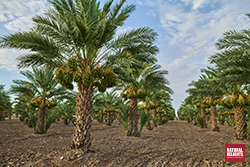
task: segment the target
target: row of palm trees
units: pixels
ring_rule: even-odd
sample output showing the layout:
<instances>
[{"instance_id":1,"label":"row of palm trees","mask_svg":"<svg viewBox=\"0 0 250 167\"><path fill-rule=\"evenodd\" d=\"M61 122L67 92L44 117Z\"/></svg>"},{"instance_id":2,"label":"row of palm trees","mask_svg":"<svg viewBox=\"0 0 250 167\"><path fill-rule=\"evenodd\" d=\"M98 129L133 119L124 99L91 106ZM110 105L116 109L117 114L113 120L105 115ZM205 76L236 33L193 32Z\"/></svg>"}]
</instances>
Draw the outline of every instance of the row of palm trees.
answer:
<instances>
[{"instance_id":1,"label":"row of palm trees","mask_svg":"<svg viewBox=\"0 0 250 167\"><path fill-rule=\"evenodd\" d=\"M17 114L20 113L22 122L23 116L23 112L25 109L25 113L29 115L33 113L34 115L35 110L39 110L36 112L38 113L36 123L34 127L37 134L45 133L48 128L45 122L46 118L46 114L48 110L54 108L56 105L56 101L60 101L69 100L75 99L76 97L74 93L60 86L56 81L53 71L46 69L40 68L32 68L33 72L29 71L22 71L21 74L25 76L28 80L13 80L14 85L11 85L9 92L17 96L15 103L14 110Z\"/></svg>"},{"instance_id":2,"label":"row of palm trees","mask_svg":"<svg viewBox=\"0 0 250 167\"><path fill-rule=\"evenodd\" d=\"M7 91L4 90L4 85L0 85L0 121L5 119L6 115L11 115L12 109L11 105L12 107L12 105L10 97Z\"/></svg>"},{"instance_id":3,"label":"row of palm trees","mask_svg":"<svg viewBox=\"0 0 250 167\"><path fill-rule=\"evenodd\" d=\"M18 68L35 67L33 71L39 73L39 83L30 72L22 73L36 85L21 81L13 81L17 85L12 87L12 92L21 92L20 87L31 89L38 92L24 91L33 95L31 101L34 107L39 108L36 133L42 133L43 122L46 112L46 107L53 103L51 98L65 98L73 93L67 90L73 90L75 84L77 86L77 90L75 122L75 130L71 148L87 152L91 144L90 126L91 127L94 97L94 91L104 92L108 88L115 87L119 90L123 90L122 95L126 101L128 98L130 102L129 126L127 135L136 136L140 136L137 126L138 120L137 106L140 99L147 98L147 105L153 103L158 106L167 106L171 108L170 99L171 89L167 86L169 83L164 76L168 72L161 69L157 62L156 55L159 51L157 47L154 43L157 38L157 33L152 29L148 27L138 28L117 36L116 32L119 27L123 26L126 20L135 9L135 4L125 6L126 0L122 0L113 6L115 0L110 0L105 3L103 7L100 7L100 3L95 0L49 0L52 8L48 8L43 15L36 15L33 19L34 26L28 31L15 33L1 37L0 42L0 48L11 48L31 51L31 53L18 57ZM45 78L51 78L55 70L55 80L46 83ZM34 90L39 85L43 89ZM57 87L58 82L63 87ZM48 88L56 89L48 91ZM46 74L42 72L46 70Z\"/></svg>"},{"instance_id":4,"label":"row of palm trees","mask_svg":"<svg viewBox=\"0 0 250 167\"><path fill-rule=\"evenodd\" d=\"M201 70L202 73L198 81L193 81L188 85L192 87L186 91L190 94L185 100L183 106L188 105L196 105L201 107L201 115L203 118L203 124L205 124L205 119L206 115L203 108L211 108L210 115L211 123L213 131L219 131L219 127L217 125L217 114L216 107L221 106L225 107L228 110L232 109L234 111L235 125L236 139L243 139L247 138L247 123L249 115L248 108L250 100L249 90L249 73L250 67L249 69L250 51L249 53L250 45L250 29L244 29L239 31L237 30L231 30L224 33L222 38L216 43L216 47L219 52L209 57L209 61L213 67L209 67ZM250 18L250 13L246 15ZM180 114L182 109L180 107Z\"/></svg>"}]
</instances>

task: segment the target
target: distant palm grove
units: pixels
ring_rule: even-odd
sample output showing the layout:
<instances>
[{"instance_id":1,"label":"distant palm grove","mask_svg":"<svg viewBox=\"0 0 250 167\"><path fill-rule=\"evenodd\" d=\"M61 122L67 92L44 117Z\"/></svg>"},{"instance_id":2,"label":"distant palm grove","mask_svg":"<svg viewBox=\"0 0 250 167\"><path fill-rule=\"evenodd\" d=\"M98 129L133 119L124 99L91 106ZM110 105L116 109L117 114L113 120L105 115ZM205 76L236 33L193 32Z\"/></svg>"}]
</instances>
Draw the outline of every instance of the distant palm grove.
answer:
<instances>
[{"instance_id":1,"label":"distant palm grove","mask_svg":"<svg viewBox=\"0 0 250 167\"><path fill-rule=\"evenodd\" d=\"M54 8L49 8L41 15L37 15L32 18L33 26L29 31L10 34L0 37L0 48L10 48L29 51L29 53L18 57L18 69L24 69L32 66L32 71L27 70L20 73L28 79L24 80L13 80L10 90L4 90L4 85L0 85L0 121L14 114L38 135L46 133L52 123L61 119L67 125L72 123L74 127L74 134L70 145L72 149L79 150L84 153L88 152L91 144L91 137L90 130L92 120L96 119L100 122L106 122L107 126L112 126L112 122L117 119L124 128L125 135L139 137L144 126L149 130L166 123L170 120L175 118L175 111L171 103L171 96L173 92L168 86L170 82L166 79L167 71L158 66L156 56L159 51L158 47L154 44L158 35L156 31L149 27L143 27L120 34L116 33L119 27L123 26L126 20L135 9L135 5L125 5L126 0L122 0L116 4L111 0L107 1L102 8L97 0L50 0L50 5ZM14 101L10 99L10 94L15 95Z\"/></svg>"},{"instance_id":2,"label":"distant palm grove","mask_svg":"<svg viewBox=\"0 0 250 167\"><path fill-rule=\"evenodd\" d=\"M28 54L17 57L19 69L33 69L20 72L27 80L13 80L13 84L9 90L4 90L4 85L0 85L0 122L15 115L30 128L34 128L35 135L44 134L55 121L61 120L68 126L74 126L74 133L70 147L75 150L79 150L85 153L90 150L91 142L91 124L94 119L111 127L116 119L124 129L124 135L140 137L143 128L149 130L175 119L184 120L205 129L210 122L213 131L219 132L218 123L222 124L226 123L235 129L235 135L237 139L245 139L250 137L250 95L249 78L250 66L250 29L239 30L232 30L224 33L222 38L215 44L219 52L208 58L212 66L201 70L200 80L191 82L187 91L189 95L184 101L178 110L178 118L176 117L171 98L173 92L169 86L170 82L166 79L167 71L162 69L158 63L156 56L160 51L155 44L158 35L156 31L149 27L137 28L122 34L117 34L118 28L125 25L125 21L136 8L136 5L125 5L126 0L122 0L115 4L112 0L107 1L102 7L96 0L49 0L50 5L54 8L49 8L41 15L37 15L32 18L33 26L29 31L10 34L0 37L0 48L9 48L29 51ZM12 95L15 100L10 100Z\"/></svg>"},{"instance_id":3,"label":"distant palm grove","mask_svg":"<svg viewBox=\"0 0 250 167\"><path fill-rule=\"evenodd\" d=\"M207 122L211 123L211 131L220 131L218 123L224 125L225 121L230 126L232 126L235 130L235 138L241 140L250 138L250 90L249 83L250 85L249 74L250 68L249 64L250 56L250 29L245 29L241 30L230 30L224 33L222 39L221 37L215 45L218 51L218 52L208 58L211 66L201 70L202 73L197 81L193 81L189 84L190 88L186 91L189 95L184 101L178 110L178 117L203 128L207 128ZM249 17L250 17L250 14L245 14Z\"/></svg>"}]
</instances>

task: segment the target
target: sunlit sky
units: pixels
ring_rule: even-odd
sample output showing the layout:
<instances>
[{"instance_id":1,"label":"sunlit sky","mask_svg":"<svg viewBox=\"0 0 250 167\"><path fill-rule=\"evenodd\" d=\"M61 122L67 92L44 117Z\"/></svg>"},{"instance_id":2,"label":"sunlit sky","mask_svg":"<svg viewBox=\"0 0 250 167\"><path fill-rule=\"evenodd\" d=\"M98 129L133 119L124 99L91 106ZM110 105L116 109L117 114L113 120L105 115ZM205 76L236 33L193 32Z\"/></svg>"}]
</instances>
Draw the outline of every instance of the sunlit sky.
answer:
<instances>
[{"instance_id":1,"label":"sunlit sky","mask_svg":"<svg viewBox=\"0 0 250 167\"><path fill-rule=\"evenodd\" d=\"M250 27L250 19L245 14L250 12L250 0L159 0L128 0L127 4L135 3L138 9L133 12L126 22L124 26L119 29L117 33L122 33L135 28L146 26L154 28L160 34L156 43L161 52L157 55L159 65L170 73L166 77L170 82L170 88L175 92L172 96L173 100L173 105L177 112L181 103L187 96L186 91L189 83L193 80L197 80L200 73L200 69L210 65L207 61L209 56L217 52L214 46L215 42L222 36L223 32L234 29L238 30ZM0 0L0 36L6 35L13 32L26 31L32 26L31 18L36 14L41 14L45 8L49 6L46 0ZM20 55L28 52L23 51L4 49L0 49L0 84L6 85L4 89L9 89L13 79L25 79L17 68L17 63L16 58ZM106 0L101 0L102 5Z\"/></svg>"}]
</instances>

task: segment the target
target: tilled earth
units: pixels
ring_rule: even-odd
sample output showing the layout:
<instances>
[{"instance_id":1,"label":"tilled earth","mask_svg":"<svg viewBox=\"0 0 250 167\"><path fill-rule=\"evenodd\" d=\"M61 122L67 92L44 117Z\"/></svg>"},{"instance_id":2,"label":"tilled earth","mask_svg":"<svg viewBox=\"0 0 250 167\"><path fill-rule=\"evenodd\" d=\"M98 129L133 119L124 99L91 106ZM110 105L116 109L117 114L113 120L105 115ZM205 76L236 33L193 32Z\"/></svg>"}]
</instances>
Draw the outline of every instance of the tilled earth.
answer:
<instances>
[{"instance_id":1,"label":"tilled earth","mask_svg":"<svg viewBox=\"0 0 250 167\"><path fill-rule=\"evenodd\" d=\"M93 166L101 167L105 166L116 167L137 167L154 166L158 167L169 166L250 166L250 140L239 141L234 139L234 129L226 124L220 126L220 132L211 132L210 127L203 129L188 123L186 121L174 120L170 121L166 124L156 127L151 131L143 129L140 137L127 137L123 128L115 120L112 126L108 126L103 123L98 123L95 119L92 124L91 131L92 141L91 152L83 155L75 151L71 151L69 146L71 142L74 130L73 125L64 125L62 121L57 122L52 124L46 134L39 135L35 135L33 129L30 129L24 124L17 119L0 121L0 166L66 166L77 166L81 167L86 166ZM246 163L227 163L224 161L225 155L225 144L245 144L246 156Z\"/></svg>"}]
</instances>

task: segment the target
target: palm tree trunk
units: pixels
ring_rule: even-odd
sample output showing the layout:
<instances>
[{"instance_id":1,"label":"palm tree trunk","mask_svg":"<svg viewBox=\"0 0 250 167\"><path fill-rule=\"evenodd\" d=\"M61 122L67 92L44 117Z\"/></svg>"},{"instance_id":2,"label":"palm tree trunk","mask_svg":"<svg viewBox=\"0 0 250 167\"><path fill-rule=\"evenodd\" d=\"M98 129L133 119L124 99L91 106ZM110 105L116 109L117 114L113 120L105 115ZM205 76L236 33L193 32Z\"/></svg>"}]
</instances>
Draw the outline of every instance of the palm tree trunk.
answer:
<instances>
[{"instance_id":1,"label":"palm tree trunk","mask_svg":"<svg viewBox=\"0 0 250 167\"><path fill-rule=\"evenodd\" d=\"M138 118L137 107L137 100L136 98L132 98L131 100L130 98L130 115L129 113L130 121L129 126L130 126L127 132L127 136L129 136L140 137L140 133L137 126L138 124L138 120L139 116Z\"/></svg>"},{"instance_id":2,"label":"palm tree trunk","mask_svg":"<svg viewBox=\"0 0 250 167\"><path fill-rule=\"evenodd\" d=\"M150 125L150 120L149 120L146 125L146 129L151 130L152 130L151 123ZM149 111L149 109L145 109L147 110L144 112L148 113Z\"/></svg>"},{"instance_id":3,"label":"palm tree trunk","mask_svg":"<svg viewBox=\"0 0 250 167\"><path fill-rule=\"evenodd\" d=\"M121 125L120 117L120 113L119 111L117 118L118 122L119 120L119 125Z\"/></svg>"},{"instance_id":4,"label":"palm tree trunk","mask_svg":"<svg viewBox=\"0 0 250 167\"><path fill-rule=\"evenodd\" d=\"M28 127L31 128L33 127L31 121L29 119L28 123Z\"/></svg>"},{"instance_id":5,"label":"palm tree trunk","mask_svg":"<svg viewBox=\"0 0 250 167\"><path fill-rule=\"evenodd\" d=\"M69 124L69 120L67 116L63 121L64 124L67 125Z\"/></svg>"},{"instance_id":6,"label":"palm tree trunk","mask_svg":"<svg viewBox=\"0 0 250 167\"><path fill-rule=\"evenodd\" d=\"M201 108L201 111L202 123L203 128L207 128L206 117L206 113L205 108Z\"/></svg>"},{"instance_id":7,"label":"palm tree trunk","mask_svg":"<svg viewBox=\"0 0 250 167\"><path fill-rule=\"evenodd\" d=\"M157 117L156 116L156 109L154 109L152 110L153 118ZM157 127L157 123L156 124L155 122L154 127Z\"/></svg>"},{"instance_id":8,"label":"palm tree trunk","mask_svg":"<svg viewBox=\"0 0 250 167\"><path fill-rule=\"evenodd\" d=\"M101 114L101 122L103 122L103 114Z\"/></svg>"},{"instance_id":9,"label":"palm tree trunk","mask_svg":"<svg viewBox=\"0 0 250 167\"><path fill-rule=\"evenodd\" d=\"M109 111L107 114L107 125L111 126L111 113Z\"/></svg>"},{"instance_id":10,"label":"palm tree trunk","mask_svg":"<svg viewBox=\"0 0 250 167\"><path fill-rule=\"evenodd\" d=\"M20 116L20 121L23 122L24 120L22 113Z\"/></svg>"},{"instance_id":11,"label":"palm tree trunk","mask_svg":"<svg viewBox=\"0 0 250 167\"><path fill-rule=\"evenodd\" d=\"M196 118L197 117L193 116L193 125L197 125Z\"/></svg>"},{"instance_id":12,"label":"palm tree trunk","mask_svg":"<svg viewBox=\"0 0 250 167\"><path fill-rule=\"evenodd\" d=\"M3 115L2 120L5 120L6 114L4 112Z\"/></svg>"},{"instance_id":13,"label":"palm tree trunk","mask_svg":"<svg viewBox=\"0 0 250 167\"><path fill-rule=\"evenodd\" d=\"M45 128L44 125L46 113L46 108L42 108L40 107L39 106L38 117L36 124L36 129L35 133L37 134L41 134L44 133Z\"/></svg>"},{"instance_id":14,"label":"palm tree trunk","mask_svg":"<svg viewBox=\"0 0 250 167\"><path fill-rule=\"evenodd\" d=\"M75 129L73 138L71 146L72 149L80 149L85 153L87 153L91 144L91 135L89 130L90 130L92 119L92 115L91 117L93 106L93 88L89 88L91 89L89 91L83 84L79 84L78 87L78 96L76 104L76 114Z\"/></svg>"},{"instance_id":15,"label":"palm tree trunk","mask_svg":"<svg viewBox=\"0 0 250 167\"><path fill-rule=\"evenodd\" d=\"M236 139L238 139L242 140L246 138L247 138L247 132L245 119L244 108L240 106L238 106L234 108L235 115L235 119L236 133Z\"/></svg>"},{"instance_id":16,"label":"palm tree trunk","mask_svg":"<svg viewBox=\"0 0 250 167\"><path fill-rule=\"evenodd\" d=\"M0 121L3 120L3 114L1 110L0 111Z\"/></svg>"},{"instance_id":17,"label":"palm tree trunk","mask_svg":"<svg viewBox=\"0 0 250 167\"><path fill-rule=\"evenodd\" d=\"M228 120L232 119L231 118L231 114L228 115Z\"/></svg>"},{"instance_id":18,"label":"palm tree trunk","mask_svg":"<svg viewBox=\"0 0 250 167\"><path fill-rule=\"evenodd\" d=\"M16 118L18 118L18 114L16 114Z\"/></svg>"},{"instance_id":19,"label":"palm tree trunk","mask_svg":"<svg viewBox=\"0 0 250 167\"><path fill-rule=\"evenodd\" d=\"M192 121L192 116L189 116L189 120L190 122L189 123L193 122Z\"/></svg>"},{"instance_id":20,"label":"palm tree trunk","mask_svg":"<svg viewBox=\"0 0 250 167\"><path fill-rule=\"evenodd\" d=\"M212 129L210 130L215 131L219 131L219 127L217 125L217 118L216 109L216 105L211 105L211 115L210 120L211 118L211 123Z\"/></svg>"},{"instance_id":21,"label":"palm tree trunk","mask_svg":"<svg viewBox=\"0 0 250 167\"><path fill-rule=\"evenodd\" d=\"M159 117L160 117L158 125L162 125L162 118L161 113L159 113Z\"/></svg>"}]
</instances>

